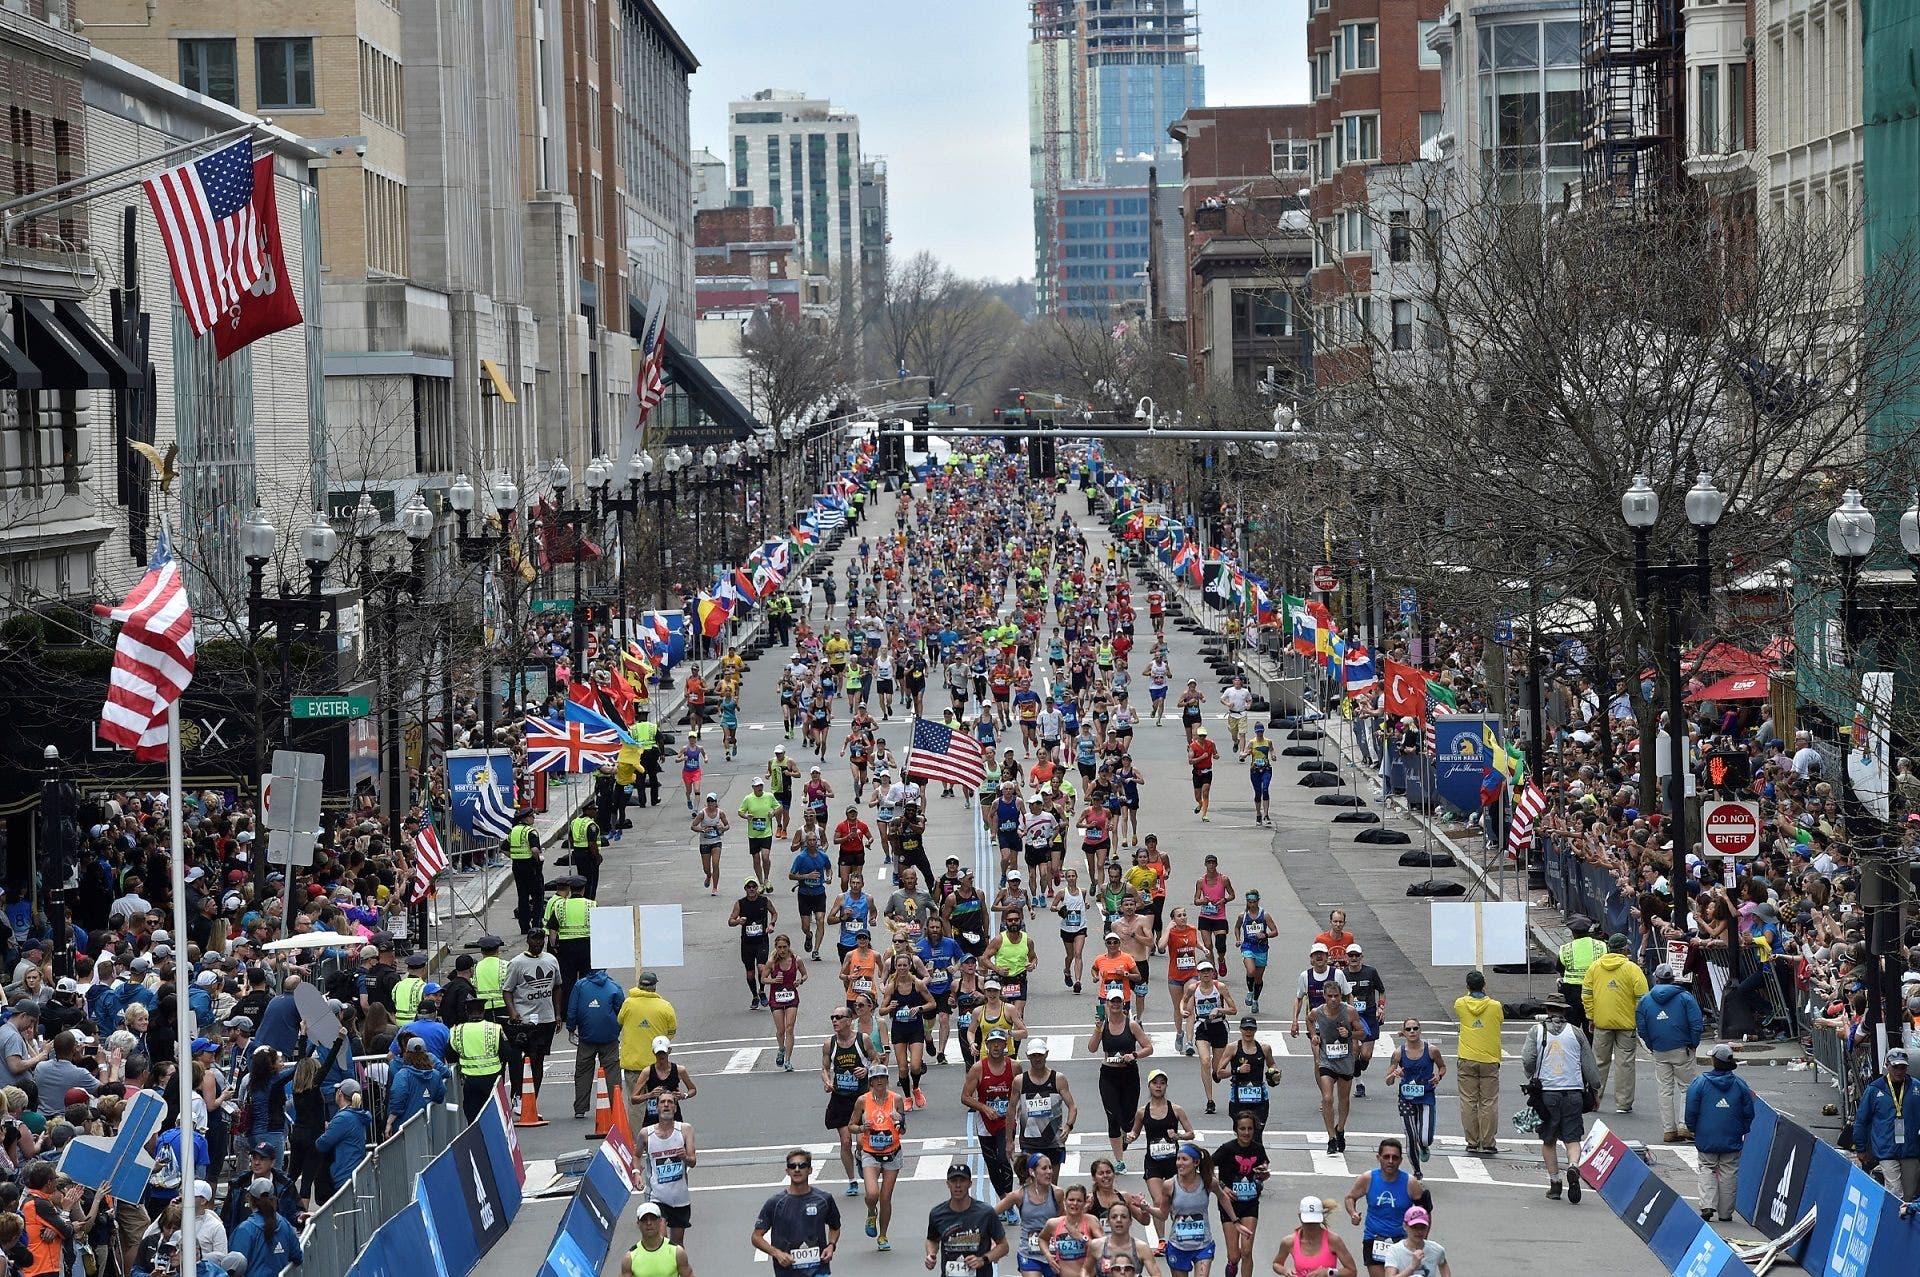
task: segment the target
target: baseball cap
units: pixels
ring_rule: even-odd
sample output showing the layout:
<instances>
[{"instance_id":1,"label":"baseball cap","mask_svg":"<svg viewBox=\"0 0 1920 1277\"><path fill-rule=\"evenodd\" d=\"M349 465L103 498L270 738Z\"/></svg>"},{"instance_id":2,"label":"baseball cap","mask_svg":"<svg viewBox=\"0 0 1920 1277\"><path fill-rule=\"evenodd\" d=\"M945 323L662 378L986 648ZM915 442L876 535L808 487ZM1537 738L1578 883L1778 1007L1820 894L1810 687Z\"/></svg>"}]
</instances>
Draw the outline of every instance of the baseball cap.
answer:
<instances>
[{"instance_id":1,"label":"baseball cap","mask_svg":"<svg viewBox=\"0 0 1920 1277\"><path fill-rule=\"evenodd\" d=\"M971 1180L972 1176L972 1170L966 1163L956 1162L949 1165L945 1175L946 1180L966 1179Z\"/></svg>"},{"instance_id":2,"label":"baseball cap","mask_svg":"<svg viewBox=\"0 0 1920 1277\"><path fill-rule=\"evenodd\" d=\"M1737 1065L1737 1059L1732 1046L1726 1043L1721 1043L1714 1048L1711 1057L1715 1064L1730 1067Z\"/></svg>"},{"instance_id":3,"label":"baseball cap","mask_svg":"<svg viewBox=\"0 0 1920 1277\"><path fill-rule=\"evenodd\" d=\"M651 1047L656 1054L665 1053L670 1053L673 1045L671 1039L663 1035L658 1035L652 1040Z\"/></svg>"},{"instance_id":4,"label":"baseball cap","mask_svg":"<svg viewBox=\"0 0 1920 1277\"><path fill-rule=\"evenodd\" d=\"M1201 970L1215 970L1215 964L1210 960L1203 959L1196 966L1196 971Z\"/></svg>"},{"instance_id":5,"label":"baseball cap","mask_svg":"<svg viewBox=\"0 0 1920 1277\"><path fill-rule=\"evenodd\" d=\"M273 1145L264 1140L253 1145L250 1151L251 1156L277 1159L278 1155Z\"/></svg>"},{"instance_id":6,"label":"baseball cap","mask_svg":"<svg viewBox=\"0 0 1920 1277\"><path fill-rule=\"evenodd\" d=\"M1156 1080L1168 1080L1168 1075L1165 1070L1156 1068L1147 1074L1147 1081L1150 1083Z\"/></svg>"},{"instance_id":7,"label":"baseball cap","mask_svg":"<svg viewBox=\"0 0 1920 1277\"><path fill-rule=\"evenodd\" d=\"M1325 1216L1325 1211L1322 1199L1315 1197L1302 1197L1299 1206L1299 1217L1302 1222L1324 1222Z\"/></svg>"},{"instance_id":8,"label":"baseball cap","mask_svg":"<svg viewBox=\"0 0 1920 1277\"><path fill-rule=\"evenodd\" d=\"M1026 1045L1026 1055L1047 1055L1049 1051L1049 1044L1044 1037L1035 1036L1029 1038Z\"/></svg>"},{"instance_id":9,"label":"baseball cap","mask_svg":"<svg viewBox=\"0 0 1920 1277\"><path fill-rule=\"evenodd\" d=\"M217 1047L215 1043L203 1037L194 1038L190 1046L190 1053L195 1054L216 1051Z\"/></svg>"},{"instance_id":10,"label":"baseball cap","mask_svg":"<svg viewBox=\"0 0 1920 1277\"><path fill-rule=\"evenodd\" d=\"M1240 1026L1243 1029L1257 1029L1259 1023L1257 1018L1251 1015L1241 1017Z\"/></svg>"},{"instance_id":11,"label":"baseball cap","mask_svg":"<svg viewBox=\"0 0 1920 1277\"><path fill-rule=\"evenodd\" d=\"M993 1029L988 1032L986 1040L990 1042L995 1041L1005 1042L1010 1040L1010 1034L1004 1029Z\"/></svg>"},{"instance_id":12,"label":"baseball cap","mask_svg":"<svg viewBox=\"0 0 1920 1277\"><path fill-rule=\"evenodd\" d=\"M257 1177L250 1181L248 1187L248 1195L253 1196L273 1195L275 1190L274 1181L267 1177Z\"/></svg>"},{"instance_id":13,"label":"baseball cap","mask_svg":"<svg viewBox=\"0 0 1920 1277\"><path fill-rule=\"evenodd\" d=\"M1310 955L1315 954L1326 954L1330 953L1329 946L1323 943L1316 942L1311 946L1309 951Z\"/></svg>"},{"instance_id":14,"label":"baseball cap","mask_svg":"<svg viewBox=\"0 0 1920 1277\"><path fill-rule=\"evenodd\" d=\"M658 1203L651 1201L643 1201L636 1211L636 1221L652 1218L659 1218L664 1219L664 1212Z\"/></svg>"},{"instance_id":15,"label":"baseball cap","mask_svg":"<svg viewBox=\"0 0 1920 1277\"><path fill-rule=\"evenodd\" d=\"M1346 952L1350 955L1364 952L1362 947L1358 942L1349 944L1346 948Z\"/></svg>"},{"instance_id":16,"label":"baseball cap","mask_svg":"<svg viewBox=\"0 0 1920 1277\"><path fill-rule=\"evenodd\" d=\"M1403 1218L1404 1224L1408 1226L1430 1225L1430 1216L1426 1210L1417 1206L1408 1208Z\"/></svg>"},{"instance_id":17,"label":"baseball cap","mask_svg":"<svg viewBox=\"0 0 1920 1277\"><path fill-rule=\"evenodd\" d=\"M360 1084L356 1079L348 1078L340 1081L336 1087L336 1094L344 1094L350 1097L357 1097L363 1092Z\"/></svg>"},{"instance_id":18,"label":"baseball cap","mask_svg":"<svg viewBox=\"0 0 1920 1277\"><path fill-rule=\"evenodd\" d=\"M1899 1047L1895 1047L1888 1050L1885 1057L1885 1065L1889 1067L1909 1065L1909 1055L1906 1049Z\"/></svg>"},{"instance_id":19,"label":"baseball cap","mask_svg":"<svg viewBox=\"0 0 1920 1277\"><path fill-rule=\"evenodd\" d=\"M193 1186L194 1196L199 1200L211 1201L213 1194L212 1186L208 1181L196 1179Z\"/></svg>"}]
</instances>

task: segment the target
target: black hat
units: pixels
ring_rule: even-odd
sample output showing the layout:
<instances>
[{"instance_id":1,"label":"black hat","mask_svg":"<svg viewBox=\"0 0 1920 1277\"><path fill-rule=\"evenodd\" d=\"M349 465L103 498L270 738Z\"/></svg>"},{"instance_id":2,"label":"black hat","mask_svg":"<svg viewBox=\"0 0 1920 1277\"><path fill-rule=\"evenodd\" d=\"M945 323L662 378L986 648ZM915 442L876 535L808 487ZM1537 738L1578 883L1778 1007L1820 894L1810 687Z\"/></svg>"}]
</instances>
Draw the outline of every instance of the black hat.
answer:
<instances>
[{"instance_id":1,"label":"black hat","mask_svg":"<svg viewBox=\"0 0 1920 1277\"><path fill-rule=\"evenodd\" d=\"M1576 935L1584 935L1590 933L1594 925L1592 920L1583 915L1576 914L1568 919L1567 924L1572 933Z\"/></svg>"},{"instance_id":2,"label":"black hat","mask_svg":"<svg viewBox=\"0 0 1920 1277\"><path fill-rule=\"evenodd\" d=\"M583 875L574 874L568 876L565 880L566 885L575 890L584 889L588 884L587 880Z\"/></svg>"},{"instance_id":3,"label":"black hat","mask_svg":"<svg viewBox=\"0 0 1920 1277\"><path fill-rule=\"evenodd\" d=\"M409 954L405 960L405 965L410 969L427 967L429 960L428 955L423 952Z\"/></svg>"},{"instance_id":4,"label":"black hat","mask_svg":"<svg viewBox=\"0 0 1920 1277\"><path fill-rule=\"evenodd\" d=\"M503 947L504 942L498 935L487 934L480 937L474 942L474 946L482 950L496 950Z\"/></svg>"},{"instance_id":5,"label":"black hat","mask_svg":"<svg viewBox=\"0 0 1920 1277\"><path fill-rule=\"evenodd\" d=\"M471 954L462 954L456 958L453 965L455 970L471 970L476 966L476 962Z\"/></svg>"}]
</instances>

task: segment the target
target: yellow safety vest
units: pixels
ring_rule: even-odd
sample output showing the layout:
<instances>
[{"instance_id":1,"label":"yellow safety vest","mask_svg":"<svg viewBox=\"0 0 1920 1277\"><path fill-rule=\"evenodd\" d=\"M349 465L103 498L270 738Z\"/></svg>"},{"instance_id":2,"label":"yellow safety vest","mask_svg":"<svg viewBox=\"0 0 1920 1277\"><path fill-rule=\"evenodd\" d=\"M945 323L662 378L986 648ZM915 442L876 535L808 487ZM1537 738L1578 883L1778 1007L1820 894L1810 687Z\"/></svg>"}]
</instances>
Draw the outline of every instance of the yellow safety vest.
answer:
<instances>
[{"instance_id":1,"label":"yellow safety vest","mask_svg":"<svg viewBox=\"0 0 1920 1277\"><path fill-rule=\"evenodd\" d=\"M498 1025L488 1021L466 1022L450 1030L451 1041L459 1060L462 1076L469 1078L488 1077L500 1074L502 1067L500 1047L502 1034ZM476 1030L480 1034L478 1044L473 1041Z\"/></svg>"},{"instance_id":2,"label":"yellow safety vest","mask_svg":"<svg viewBox=\"0 0 1920 1277\"><path fill-rule=\"evenodd\" d=\"M584 815L579 815L573 818L570 825L572 846L577 849L586 849L590 842L590 833L595 829L595 823L592 818Z\"/></svg>"},{"instance_id":3,"label":"yellow safety vest","mask_svg":"<svg viewBox=\"0 0 1920 1277\"><path fill-rule=\"evenodd\" d=\"M1562 982L1568 984L1583 984L1588 967L1607 951L1605 946L1591 937L1578 937L1560 946L1559 957L1562 968Z\"/></svg>"},{"instance_id":4,"label":"yellow safety vest","mask_svg":"<svg viewBox=\"0 0 1920 1277\"><path fill-rule=\"evenodd\" d=\"M473 981L480 1003L490 1011L498 1011L505 1007L503 984L506 964L495 955L481 958L477 965Z\"/></svg>"},{"instance_id":5,"label":"yellow safety vest","mask_svg":"<svg viewBox=\"0 0 1920 1277\"><path fill-rule=\"evenodd\" d=\"M659 729L658 725L650 721L634 723L628 730L635 744L643 751L654 748L657 743Z\"/></svg>"},{"instance_id":6,"label":"yellow safety vest","mask_svg":"<svg viewBox=\"0 0 1920 1277\"><path fill-rule=\"evenodd\" d=\"M588 939L591 933L591 912L594 902L582 897L573 897L558 902L558 939L562 941Z\"/></svg>"},{"instance_id":7,"label":"yellow safety vest","mask_svg":"<svg viewBox=\"0 0 1920 1277\"><path fill-rule=\"evenodd\" d=\"M510 859L518 860L529 859L532 855L533 831L530 826L523 824L516 824L510 830L508 837L508 853Z\"/></svg>"},{"instance_id":8,"label":"yellow safety vest","mask_svg":"<svg viewBox=\"0 0 1920 1277\"><path fill-rule=\"evenodd\" d=\"M418 1009L424 993L425 980L414 977L408 977L396 982L393 991L396 1025L403 1026L409 1024L417 1017Z\"/></svg>"}]
</instances>

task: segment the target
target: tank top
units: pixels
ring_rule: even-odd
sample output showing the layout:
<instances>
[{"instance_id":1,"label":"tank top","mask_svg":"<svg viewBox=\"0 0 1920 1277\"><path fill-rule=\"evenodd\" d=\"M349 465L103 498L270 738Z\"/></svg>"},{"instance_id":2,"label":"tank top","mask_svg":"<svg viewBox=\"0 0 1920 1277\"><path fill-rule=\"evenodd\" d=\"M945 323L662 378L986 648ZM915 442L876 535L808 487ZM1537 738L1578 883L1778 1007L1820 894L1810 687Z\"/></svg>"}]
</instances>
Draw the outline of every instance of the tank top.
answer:
<instances>
[{"instance_id":1,"label":"tank top","mask_svg":"<svg viewBox=\"0 0 1920 1277\"><path fill-rule=\"evenodd\" d=\"M1410 1176L1401 1171L1392 1181L1387 1180L1381 1170L1375 1169L1369 1175L1364 1233L1366 1237L1397 1238L1405 1235L1404 1220L1406 1212L1412 1204L1409 1190Z\"/></svg>"},{"instance_id":2,"label":"tank top","mask_svg":"<svg viewBox=\"0 0 1920 1277\"><path fill-rule=\"evenodd\" d=\"M1091 1218L1084 1214L1077 1229L1062 1216L1047 1243L1047 1251L1056 1264L1070 1263L1082 1260L1086 1257L1090 1240L1099 1235L1099 1230Z\"/></svg>"},{"instance_id":3,"label":"tank top","mask_svg":"<svg viewBox=\"0 0 1920 1277\"><path fill-rule=\"evenodd\" d=\"M1346 1019L1343 1003L1340 1017L1331 1017L1325 1014L1324 1007L1316 1008L1311 1015L1312 1025L1320 1041L1317 1063L1319 1067L1338 1077L1353 1077L1355 1068L1353 1054L1354 1036L1351 1023ZM1348 1024L1350 1035L1344 1040L1335 1037L1337 1029L1344 1023Z\"/></svg>"},{"instance_id":4,"label":"tank top","mask_svg":"<svg viewBox=\"0 0 1920 1277\"><path fill-rule=\"evenodd\" d=\"M637 1244L630 1253L628 1266L632 1277L676 1277L679 1271L678 1260L680 1248L669 1241L665 1241L655 1250L649 1251L641 1244Z\"/></svg>"},{"instance_id":5,"label":"tank top","mask_svg":"<svg viewBox=\"0 0 1920 1277\"><path fill-rule=\"evenodd\" d=\"M1307 986L1308 1007L1316 1011L1324 1004L1324 989L1328 981L1340 978L1337 974L1335 968L1331 967L1323 974L1317 975L1310 967L1303 973Z\"/></svg>"},{"instance_id":6,"label":"tank top","mask_svg":"<svg viewBox=\"0 0 1920 1277\"><path fill-rule=\"evenodd\" d=\"M864 1088L865 1082L855 1074L854 1070L863 1066L867 1058L861 1049L858 1037L852 1043L843 1044L831 1039L832 1051L829 1063L833 1090L836 1094L845 1095L856 1094Z\"/></svg>"},{"instance_id":7,"label":"tank top","mask_svg":"<svg viewBox=\"0 0 1920 1277\"><path fill-rule=\"evenodd\" d=\"M1263 1185L1257 1174L1260 1165L1270 1160L1263 1144L1256 1138L1252 1144L1242 1146L1236 1138L1227 1142L1216 1151L1214 1164L1219 1179L1237 1204L1244 1208L1257 1201L1261 1195Z\"/></svg>"},{"instance_id":8,"label":"tank top","mask_svg":"<svg viewBox=\"0 0 1920 1277\"><path fill-rule=\"evenodd\" d=\"M686 1176L686 1138L677 1122L672 1131L663 1136L656 1125L646 1129L645 1148L652 1200L664 1206L685 1206L690 1204L690 1191Z\"/></svg>"},{"instance_id":9,"label":"tank top","mask_svg":"<svg viewBox=\"0 0 1920 1277\"><path fill-rule=\"evenodd\" d=\"M1111 1028L1109 1019L1103 1017L1101 1026L1100 1047L1103 1068L1130 1069L1138 1073L1138 1060L1123 1060L1117 1058L1139 1050L1132 1023L1130 1019L1118 1032Z\"/></svg>"},{"instance_id":10,"label":"tank top","mask_svg":"<svg viewBox=\"0 0 1920 1277\"><path fill-rule=\"evenodd\" d=\"M1226 879L1222 877L1210 883L1204 878L1198 883L1198 889L1202 899L1201 912L1203 917L1214 920L1224 919L1224 910Z\"/></svg>"},{"instance_id":11,"label":"tank top","mask_svg":"<svg viewBox=\"0 0 1920 1277\"><path fill-rule=\"evenodd\" d=\"M840 923L841 943L850 947L854 944L860 934L871 930L872 908L872 897L864 893L856 895L849 893L842 897L843 918Z\"/></svg>"},{"instance_id":12,"label":"tank top","mask_svg":"<svg viewBox=\"0 0 1920 1277\"><path fill-rule=\"evenodd\" d=\"M784 968L776 962L770 963L767 981L770 1005L776 1009L796 1006L798 1001L798 960L790 957Z\"/></svg>"},{"instance_id":13,"label":"tank top","mask_svg":"<svg viewBox=\"0 0 1920 1277\"><path fill-rule=\"evenodd\" d=\"M1064 1133L1064 1104L1059 1096L1057 1074L1050 1070L1044 1080L1035 1082L1030 1074L1024 1075L1020 1134L1023 1145L1030 1149L1048 1149L1060 1146Z\"/></svg>"},{"instance_id":14,"label":"tank top","mask_svg":"<svg viewBox=\"0 0 1920 1277\"><path fill-rule=\"evenodd\" d=\"M864 1128L861 1137L861 1146L868 1154L889 1158L898 1154L900 1146L900 1118L893 1106L893 1092L889 1091L885 1103L877 1103L871 1093L862 1096L860 1101L861 1123Z\"/></svg>"},{"instance_id":15,"label":"tank top","mask_svg":"<svg viewBox=\"0 0 1920 1277\"><path fill-rule=\"evenodd\" d=\"M1243 951L1263 953L1268 950L1273 927L1270 916L1263 911L1242 915L1240 945Z\"/></svg>"},{"instance_id":16,"label":"tank top","mask_svg":"<svg viewBox=\"0 0 1920 1277\"><path fill-rule=\"evenodd\" d=\"M1235 1042L1230 1063L1230 1103L1237 1105L1257 1105L1268 1101L1268 1092L1265 1082L1265 1057L1258 1047L1248 1051L1243 1042Z\"/></svg>"},{"instance_id":17,"label":"tank top","mask_svg":"<svg viewBox=\"0 0 1920 1277\"><path fill-rule=\"evenodd\" d=\"M1153 1111L1153 1104L1150 1100L1145 1107L1142 1122L1142 1132L1146 1149L1146 1157L1155 1162L1172 1164L1177 1152L1178 1119L1170 1100L1166 1105L1166 1113L1156 1116Z\"/></svg>"},{"instance_id":18,"label":"tank top","mask_svg":"<svg viewBox=\"0 0 1920 1277\"><path fill-rule=\"evenodd\" d=\"M921 1008L928 999L916 988L911 986L903 992L895 985L889 992L889 998L897 1000L898 1004L890 1014L896 1025L906 1025L921 1017Z\"/></svg>"},{"instance_id":19,"label":"tank top","mask_svg":"<svg viewBox=\"0 0 1920 1277\"><path fill-rule=\"evenodd\" d=\"M1197 1023L1202 1023L1220 1014L1223 1008L1224 992L1223 988L1216 980L1210 989L1196 982L1195 987L1195 1017Z\"/></svg>"},{"instance_id":20,"label":"tank top","mask_svg":"<svg viewBox=\"0 0 1920 1277\"><path fill-rule=\"evenodd\" d=\"M849 996L862 993L872 996L876 993L878 961L878 955L871 950L863 951L856 949L847 955L847 984Z\"/></svg>"},{"instance_id":21,"label":"tank top","mask_svg":"<svg viewBox=\"0 0 1920 1277\"><path fill-rule=\"evenodd\" d=\"M1302 1242L1303 1229L1297 1229L1292 1236L1290 1243L1295 1271L1298 1277L1314 1277L1318 1274L1330 1271L1335 1267L1335 1256L1329 1235L1323 1227L1318 1250L1311 1252L1304 1250Z\"/></svg>"},{"instance_id":22,"label":"tank top","mask_svg":"<svg viewBox=\"0 0 1920 1277\"><path fill-rule=\"evenodd\" d=\"M1063 893L1060 909L1060 928L1063 933L1074 934L1084 934L1087 929L1085 917L1087 899L1083 892Z\"/></svg>"},{"instance_id":23,"label":"tank top","mask_svg":"<svg viewBox=\"0 0 1920 1277\"><path fill-rule=\"evenodd\" d=\"M740 897L736 905L742 919L741 938L743 945L753 946L766 944L770 902L765 896L757 898Z\"/></svg>"},{"instance_id":24,"label":"tank top","mask_svg":"<svg viewBox=\"0 0 1920 1277\"><path fill-rule=\"evenodd\" d=\"M1019 1249L1025 1254L1038 1257L1043 1253L1046 1224L1061 1213L1057 1191L1050 1188L1039 1201L1033 1201L1030 1186L1021 1190L1017 1206L1019 1220L1020 1238Z\"/></svg>"},{"instance_id":25,"label":"tank top","mask_svg":"<svg viewBox=\"0 0 1920 1277\"><path fill-rule=\"evenodd\" d=\"M1401 1071L1399 1095L1402 1101L1433 1106L1437 1100L1434 1078L1436 1070L1432 1056L1424 1044L1418 1057L1408 1057L1403 1046L1397 1058Z\"/></svg>"},{"instance_id":26,"label":"tank top","mask_svg":"<svg viewBox=\"0 0 1920 1277\"><path fill-rule=\"evenodd\" d=\"M992 958L992 965L1006 978L1013 978L1023 975L1032 964L1033 944L1031 938L1022 933L1017 948L1003 936L1002 942Z\"/></svg>"},{"instance_id":27,"label":"tank top","mask_svg":"<svg viewBox=\"0 0 1920 1277\"><path fill-rule=\"evenodd\" d=\"M1171 1181L1170 1220L1167 1244L1170 1249L1194 1252L1205 1249L1212 1241L1207 1212L1210 1199L1204 1179L1196 1178L1194 1186L1188 1189L1177 1176Z\"/></svg>"},{"instance_id":28,"label":"tank top","mask_svg":"<svg viewBox=\"0 0 1920 1277\"><path fill-rule=\"evenodd\" d=\"M988 1133L998 1135L1004 1131L1013 1082L1016 1070L1012 1059L1003 1060L999 1073L993 1071L991 1060L983 1058L981 1064L981 1074L977 1089L977 1098L997 1115L983 1123Z\"/></svg>"}]
</instances>

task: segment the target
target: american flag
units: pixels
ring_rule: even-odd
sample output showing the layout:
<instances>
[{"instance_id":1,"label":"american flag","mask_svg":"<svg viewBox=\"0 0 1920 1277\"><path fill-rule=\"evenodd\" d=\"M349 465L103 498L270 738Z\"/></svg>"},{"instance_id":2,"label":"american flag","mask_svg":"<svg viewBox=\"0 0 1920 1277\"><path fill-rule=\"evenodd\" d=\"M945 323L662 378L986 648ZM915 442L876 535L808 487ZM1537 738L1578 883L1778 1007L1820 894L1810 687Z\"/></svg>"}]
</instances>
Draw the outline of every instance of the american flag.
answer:
<instances>
[{"instance_id":1,"label":"american flag","mask_svg":"<svg viewBox=\"0 0 1920 1277\"><path fill-rule=\"evenodd\" d=\"M263 278L266 267L254 205L254 167L251 140L245 138L223 149L165 171L143 183L168 254L176 290L193 332L203 336L239 305L243 294Z\"/></svg>"},{"instance_id":2,"label":"american flag","mask_svg":"<svg viewBox=\"0 0 1920 1277\"><path fill-rule=\"evenodd\" d=\"M1423 728L1424 750L1430 755L1437 756L1436 720L1447 707L1428 691L1426 695Z\"/></svg>"},{"instance_id":3,"label":"american flag","mask_svg":"<svg viewBox=\"0 0 1920 1277\"><path fill-rule=\"evenodd\" d=\"M595 770L612 762L620 749L618 733L610 730L591 730L581 721L558 724L546 719L530 716L523 720L527 737L529 771L537 772L553 771L580 772Z\"/></svg>"},{"instance_id":4,"label":"american flag","mask_svg":"<svg viewBox=\"0 0 1920 1277\"><path fill-rule=\"evenodd\" d=\"M191 681L195 667L193 619L178 561L174 558L167 529L163 526L145 575L118 608L96 605L95 613L121 623L98 735L103 739L133 751L138 759L152 761L166 758L167 712Z\"/></svg>"},{"instance_id":5,"label":"american flag","mask_svg":"<svg viewBox=\"0 0 1920 1277\"><path fill-rule=\"evenodd\" d=\"M906 777L940 781L944 784L956 784L968 789L977 789L985 778L986 760L982 746L968 735L955 732L935 721L918 718L914 721L913 736L904 771Z\"/></svg>"},{"instance_id":6,"label":"american flag","mask_svg":"<svg viewBox=\"0 0 1920 1277\"><path fill-rule=\"evenodd\" d=\"M424 823L413 838L413 845L416 855L415 873L409 903L417 904L425 899L430 889L433 879L447 867L447 859L431 823Z\"/></svg>"},{"instance_id":7,"label":"american flag","mask_svg":"<svg viewBox=\"0 0 1920 1277\"><path fill-rule=\"evenodd\" d=\"M635 430L644 425L652 409L658 405L664 396L663 366L665 345L664 329L655 334L652 346L644 353L636 375L635 390Z\"/></svg>"},{"instance_id":8,"label":"american flag","mask_svg":"<svg viewBox=\"0 0 1920 1277\"><path fill-rule=\"evenodd\" d=\"M1522 854L1532 846L1534 841L1534 822L1547 806L1547 797L1537 784L1529 780L1524 787L1520 797L1515 806L1511 821L1507 843L1507 850L1516 855Z\"/></svg>"}]
</instances>

